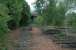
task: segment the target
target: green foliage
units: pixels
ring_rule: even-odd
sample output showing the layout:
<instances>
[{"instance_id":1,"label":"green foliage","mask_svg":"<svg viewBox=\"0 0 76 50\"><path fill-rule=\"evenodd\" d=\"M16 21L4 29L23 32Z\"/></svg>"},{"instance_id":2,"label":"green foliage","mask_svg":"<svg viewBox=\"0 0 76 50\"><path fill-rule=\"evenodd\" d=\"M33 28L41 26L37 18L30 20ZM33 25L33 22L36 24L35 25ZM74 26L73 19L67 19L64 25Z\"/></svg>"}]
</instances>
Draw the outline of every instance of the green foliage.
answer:
<instances>
[{"instance_id":1,"label":"green foliage","mask_svg":"<svg viewBox=\"0 0 76 50\"><path fill-rule=\"evenodd\" d=\"M27 26L31 21L30 17L31 17L30 9L29 5L25 2L23 5L23 9L21 15L22 16L20 22L20 26Z\"/></svg>"},{"instance_id":2,"label":"green foliage","mask_svg":"<svg viewBox=\"0 0 76 50\"><path fill-rule=\"evenodd\" d=\"M2 45L6 45L3 43L6 42L5 39L8 34L7 34L9 30L8 31L7 21L11 20L11 18L8 14L8 9L4 4L0 4L0 42Z\"/></svg>"},{"instance_id":3,"label":"green foliage","mask_svg":"<svg viewBox=\"0 0 76 50\"><path fill-rule=\"evenodd\" d=\"M40 26L44 24L44 17L42 16L37 16L34 21L35 24L40 25Z\"/></svg>"},{"instance_id":4,"label":"green foliage","mask_svg":"<svg viewBox=\"0 0 76 50\"><path fill-rule=\"evenodd\" d=\"M10 15L16 23L17 26L19 26L19 22L21 18L21 14L23 7L24 2L23 4L24 1L22 0L8 0L7 5L7 6L9 10Z\"/></svg>"},{"instance_id":5,"label":"green foliage","mask_svg":"<svg viewBox=\"0 0 76 50\"><path fill-rule=\"evenodd\" d=\"M37 0L36 4L35 2L36 7L35 5L36 11L39 12L37 13L41 15L42 8L45 2L44 0Z\"/></svg>"},{"instance_id":6,"label":"green foliage","mask_svg":"<svg viewBox=\"0 0 76 50\"><path fill-rule=\"evenodd\" d=\"M9 29L8 26L11 26L11 24L10 25L8 25L8 22L13 23L13 22L10 22L12 19L16 24L15 24L18 28L22 22L22 26L23 24L27 24L27 23L30 19L29 19L31 15L30 13L30 9L28 5L24 0L0 0L0 42L4 47L6 44L5 43L6 41L5 41L7 39L8 31L9 31ZM24 20L24 21L21 21L21 20ZM13 25L12 27L14 27ZM22 19L22 18L24 18ZM26 20L26 19L28 19ZM21 23L20 22L21 21ZM23 23L24 22L24 23Z\"/></svg>"},{"instance_id":7,"label":"green foliage","mask_svg":"<svg viewBox=\"0 0 76 50\"><path fill-rule=\"evenodd\" d=\"M31 15L30 13L30 9L27 3L23 0L6 0L8 1L2 0L4 1L0 1L3 3L0 3L0 24L1 26L0 27L7 31L8 29L8 28L7 22L11 20L15 21L17 27L21 26L20 25L20 22L21 20L26 20L21 22L22 23L24 24L21 25L26 24L27 24L27 21L31 20L29 19ZM5 31L0 30L3 32ZM4 28L6 28L7 26L7 29ZM23 23L24 21L25 23ZM22 19L22 18L23 18L24 19ZM12 22L11 21L11 23L12 23ZM1 32L0 31L0 33L1 33Z\"/></svg>"},{"instance_id":8,"label":"green foliage","mask_svg":"<svg viewBox=\"0 0 76 50\"><path fill-rule=\"evenodd\" d=\"M13 20L14 21L15 21L17 27L21 26L20 25L20 21L25 19L25 23L22 24L28 24L26 22L27 20L26 19L30 18L30 9L27 3L25 2L27 1L21 0L8 0L7 4L5 5L8 7L9 11L9 17L10 15ZM27 15L27 16L26 17L26 15ZM23 18L23 19L22 20L22 18Z\"/></svg>"},{"instance_id":9,"label":"green foliage","mask_svg":"<svg viewBox=\"0 0 76 50\"><path fill-rule=\"evenodd\" d=\"M54 21L55 19L55 25L58 26L63 26L64 24L65 16L66 10L64 5L62 4L60 4L59 7L56 8L55 17Z\"/></svg>"},{"instance_id":10,"label":"green foliage","mask_svg":"<svg viewBox=\"0 0 76 50\"><path fill-rule=\"evenodd\" d=\"M38 11L39 14L41 11L41 14L38 15L44 16L41 18L44 18L44 22L43 23L47 25L59 26L63 26L64 24L65 17L66 9L64 4L63 3L59 3L59 5L60 6L56 7L56 1L54 0L49 0L45 1L41 0L37 0L36 7L36 8ZM49 4L46 4L47 6L43 6L45 5L45 3L46 3L49 2ZM42 9L40 8L45 7ZM40 5L44 5L42 6ZM40 22L40 24L41 24L41 23ZM40 11L40 12L39 12L39 11Z\"/></svg>"},{"instance_id":11,"label":"green foliage","mask_svg":"<svg viewBox=\"0 0 76 50\"><path fill-rule=\"evenodd\" d=\"M8 9L5 5L1 4L0 5L0 34L2 33L6 33L8 29L7 23L6 22L12 19L8 16ZM0 36L1 38L1 35Z\"/></svg>"},{"instance_id":12,"label":"green foliage","mask_svg":"<svg viewBox=\"0 0 76 50\"><path fill-rule=\"evenodd\" d=\"M66 17L70 17L68 19L68 26L75 28L76 28L76 13L71 13L73 14L70 14Z\"/></svg>"}]
</instances>

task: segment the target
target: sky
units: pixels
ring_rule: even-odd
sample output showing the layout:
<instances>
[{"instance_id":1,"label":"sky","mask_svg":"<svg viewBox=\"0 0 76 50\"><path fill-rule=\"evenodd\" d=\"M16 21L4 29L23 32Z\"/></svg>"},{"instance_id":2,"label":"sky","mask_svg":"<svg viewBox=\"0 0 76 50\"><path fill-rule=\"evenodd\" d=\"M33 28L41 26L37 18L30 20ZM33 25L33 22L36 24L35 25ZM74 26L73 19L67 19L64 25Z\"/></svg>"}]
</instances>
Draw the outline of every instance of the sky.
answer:
<instances>
[{"instance_id":1,"label":"sky","mask_svg":"<svg viewBox=\"0 0 76 50\"><path fill-rule=\"evenodd\" d=\"M35 9L33 3L37 1L35 0L26 0L26 3L27 1L29 6L30 4L31 11L34 11Z\"/></svg>"}]
</instances>

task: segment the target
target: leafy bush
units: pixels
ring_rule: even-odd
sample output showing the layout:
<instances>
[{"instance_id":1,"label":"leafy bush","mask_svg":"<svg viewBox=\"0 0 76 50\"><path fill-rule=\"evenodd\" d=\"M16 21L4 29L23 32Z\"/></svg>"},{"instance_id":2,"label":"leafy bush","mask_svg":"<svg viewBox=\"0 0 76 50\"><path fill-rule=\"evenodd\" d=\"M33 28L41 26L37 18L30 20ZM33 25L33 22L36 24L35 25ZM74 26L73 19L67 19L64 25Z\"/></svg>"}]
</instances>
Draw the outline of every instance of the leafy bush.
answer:
<instances>
[{"instance_id":1,"label":"leafy bush","mask_svg":"<svg viewBox=\"0 0 76 50\"><path fill-rule=\"evenodd\" d=\"M4 4L0 4L0 45L1 43L0 47L1 45L5 46L7 44L3 44L7 41L4 41L8 38L6 38L8 34L9 29L8 28L7 21L11 20L11 18L8 14L8 9Z\"/></svg>"},{"instance_id":2,"label":"leafy bush","mask_svg":"<svg viewBox=\"0 0 76 50\"><path fill-rule=\"evenodd\" d=\"M39 25L43 25L45 21L43 16L37 16L34 21L35 24Z\"/></svg>"},{"instance_id":3,"label":"leafy bush","mask_svg":"<svg viewBox=\"0 0 76 50\"><path fill-rule=\"evenodd\" d=\"M1 4L0 5L0 37L7 32L8 32L7 20L8 21L12 19L8 16L8 9L5 5Z\"/></svg>"},{"instance_id":4,"label":"leafy bush","mask_svg":"<svg viewBox=\"0 0 76 50\"><path fill-rule=\"evenodd\" d=\"M71 13L73 14L70 14L66 17L70 17L66 20L68 20L68 26L75 28L76 28L76 13Z\"/></svg>"},{"instance_id":5,"label":"leafy bush","mask_svg":"<svg viewBox=\"0 0 76 50\"><path fill-rule=\"evenodd\" d=\"M28 18L30 18L30 9L27 3L23 0L7 0L5 3L5 0L2 1L4 2L0 1L3 3L0 3L0 34L4 34L2 33L6 34L4 33L8 32L8 26L10 27L14 22L16 26L19 27L20 24L22 23L25 24L27 24L26 22L30 19ZM26 21L25 22L26 23L23 23L23 22L25 21L23 21L20 20L24 20ZM26 19L27 19L28 19L27 21ZM21 22L21 23L19 22L21 21ZM26 12L27 12L27 13L26 14ZM25 16L26 15L28 16ZM22 18L23 18L24 19L22 19ZM12 20L12 21L11 22L11 20ZM10 24L8 24L8 23L9 23ZM12 27L13 27L13 26L12 25Z\"/></svg>"},{"instance_id":6,"label":"leafy bush","mask_svg":"<svg viewBox=\"0 0 76 50\"><path fill-rule=\"evenodd\" d=\"M7 35L8 35L9 27L15 27L11 25L15 23L16 26L19 27L20 26L20 21L21 21L21 19L22 19L23 15L24 17L27 17L27 19L28 19L28 17L30 17L30 15L29 14L31 13L29 12L30 11L29 8L26 8L29 7L29 6L26 7L26 4L28 5L24 0L2 0L0 1L0 42L2 45L5 46L5 43L6 41L5 41L7 38L6 39ZM28 21L28 20L26 20L26 18L24 18L25 21ZM25 13L25 12L28 12L28 13ZM25 16L25 15L28 15L28 16ZM25 2L26 4L24 5ZM24 13L24 15L22 13ZM22 24L23 25L24 23ZM24 22L22 21L22 22ZM25 23L26 24L26 22ZM10 23L8 24L8 23ZM24 10L25 10L25 11ZM26 10L27 10L27 11Z\"/></svg>"}]
</instances>

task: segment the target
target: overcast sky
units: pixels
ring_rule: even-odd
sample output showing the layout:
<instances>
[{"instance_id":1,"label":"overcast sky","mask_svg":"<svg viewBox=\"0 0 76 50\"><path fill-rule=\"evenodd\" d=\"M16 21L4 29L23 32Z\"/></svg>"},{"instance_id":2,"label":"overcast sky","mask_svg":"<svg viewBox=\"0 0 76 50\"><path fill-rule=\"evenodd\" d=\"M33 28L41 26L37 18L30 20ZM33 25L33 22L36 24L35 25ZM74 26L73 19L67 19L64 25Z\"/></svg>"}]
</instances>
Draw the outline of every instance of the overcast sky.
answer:
<instances>
[{"instance_id":1,"label":"overcast sky","mask_svg":"<svg viewBox=\"0 0 76 50\"><path fill-rule=\"evenodd\" d=\"M35 10L33 3L37 1L35 0L26 0L26 3L27 1L30 6L32 12L33 11Z\"/></svg>"}]
</instances>

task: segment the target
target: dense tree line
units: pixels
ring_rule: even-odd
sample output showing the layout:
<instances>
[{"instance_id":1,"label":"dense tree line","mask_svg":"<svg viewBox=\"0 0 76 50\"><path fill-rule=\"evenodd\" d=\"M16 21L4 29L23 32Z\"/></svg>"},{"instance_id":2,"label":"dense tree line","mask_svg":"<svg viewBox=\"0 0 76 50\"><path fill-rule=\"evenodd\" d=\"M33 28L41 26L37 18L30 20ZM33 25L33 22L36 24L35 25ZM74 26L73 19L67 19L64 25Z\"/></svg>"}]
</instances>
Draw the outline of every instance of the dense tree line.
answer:
<instances>
[{"instance_id":1,"label":"dense tree line","mask_svg":"<svg viewBox=\"0 0 76 50\"><path fill-rule=\"evenodd\" d=\"M42 17L36 17L41 19L39 19L39 22L40 20L43 20L43 21L41 21L41 25L43 23L47 25L56 26L58 27L59 26L60 27L61 26L61 27L68 27L69 25L68 25L68 20L72 21L71 19L69 19L69 16L72 15L71 17L73 18L74 15L71 14L75 14L75 13L70 14L70 11L69 14L66 12L69 11L70 9L74 9L76 4L76 1L75 0L63 0L61 1L61 0L37 0L37 2L35 3L35 7L37 12L38 12L39 16L42 16ZM76 22L73 22L72 24L70 24L70 26L72 27L73 24ZM66 15L66 14L68 14ZM44 18L42 19L42 18ZM70 15L69 15L70 14ZM44 19L44 20L43 19ZM38 21L38 20L37 20Z\"/></svg>"},{"instance_id":2,"label":"dense tree line","mask_svg":"<svg viewBox=\"0 0 76 50\"><path fill-rule=\"evenodd\" d=\"M0 3L0 15L1 17L0 17L0 22L1 24L0 24L1 26L0 27L2 28L0 30L2 29L5 29L8 30L8 26L9 28L14 27L15 28L15 27L19 27L21 25L25 24L29 22L29 18L30 18L31 14L30 14L30 8L25 0L7 0L7 1L6 0L1 0L0 2L2 3ZM21 22L21 20L25 20ZM25 23L23 23L25 21ZM5 28L3 28L4 26ZM21 24L22 23L22 24Z\"/></svg>"},{"instance_id":3,"label":"dense tree line","mask_svg":"<svg viewBox=\"0 0 76 50\"><path fill-rule=\"evenodd\" d=\"M26 1L24 0L0 0L0 39L0 43L3 44L5 43L1 43L2 42L7 42L3 40L7 37L5 37L7 34L9 30L10 32L10 30L18 28L22 26L27 26L25 25L29 24L30 20L30 16L31 16L30 12L30 8Z\"/></svg>"}]
</instances>

